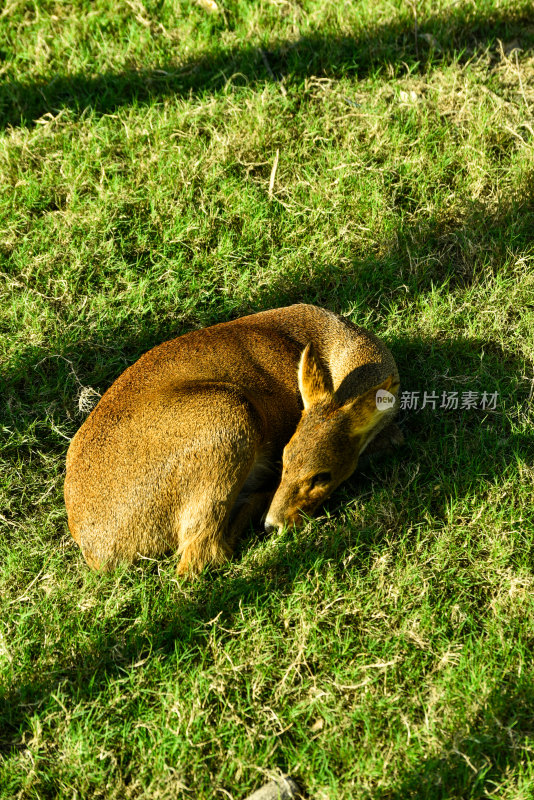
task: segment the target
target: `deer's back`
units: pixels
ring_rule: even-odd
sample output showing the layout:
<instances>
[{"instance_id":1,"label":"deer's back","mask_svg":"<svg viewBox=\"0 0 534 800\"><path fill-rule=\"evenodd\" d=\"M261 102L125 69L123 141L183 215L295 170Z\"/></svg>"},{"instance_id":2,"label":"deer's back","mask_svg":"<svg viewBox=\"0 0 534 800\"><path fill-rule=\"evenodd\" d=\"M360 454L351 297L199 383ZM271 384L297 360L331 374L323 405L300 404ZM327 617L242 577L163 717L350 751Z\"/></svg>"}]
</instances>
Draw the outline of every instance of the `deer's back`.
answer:
<instances>
[{"instance_id":1,"label":"deer's back","mask_svg":"<svg viewBox=\"0 0 534 800\"><path fill-rule=\"evenodd\" d=\"M313 341L320 356L331 371L333 382L341 400L372 387L396 370L391 354L377 338L330 312L316 307L303 304L264 312L189 333L153 348L123 373L108 390L72 440L67 457L65 492L71 530L76 539L77 520L87 515L89 506L94 519L104 507L122 504L125 515L132 504L146 505L151 493L156 491L172 457L177 477L187 471L189 463L185 454L195 441L195 448L216 448L217 438L239 424L231 409L239 407L275 457L280 457L282 449L292 435L300 417L302 405L298 388L297 371L300 355L308 342ZM216 470L215 461L206 456L206 470ZM234 401L225 402L234 393Z\"/></svg>"}]
</instances>

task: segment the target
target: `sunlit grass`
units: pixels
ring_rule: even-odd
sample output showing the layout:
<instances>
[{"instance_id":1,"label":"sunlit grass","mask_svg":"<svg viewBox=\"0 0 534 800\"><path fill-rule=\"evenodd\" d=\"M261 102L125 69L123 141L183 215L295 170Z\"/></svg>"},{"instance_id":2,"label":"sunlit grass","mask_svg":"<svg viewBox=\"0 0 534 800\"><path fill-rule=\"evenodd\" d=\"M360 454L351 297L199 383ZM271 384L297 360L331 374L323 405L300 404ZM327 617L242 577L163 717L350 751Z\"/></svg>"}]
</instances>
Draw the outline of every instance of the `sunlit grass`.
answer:
<instances>
[{"instance_id":1,"label":"sunlit grass","mask_svg":"<svg viewBox=\"0 0 534 800\"><path fill-rule=\"evenodd\" d=\"M527 2L417 3L362 2L228 2L212 16L196 2L12 2L0 21L0 426L0 798L242 798L280 770L296 776L313 799L530 798L533 794L533 508L534 218L534 30ZM498 392L495 410L413 410L400 413L407 444L390 460L368 461L304 530L269 538L251 531L228 566L191 584L176 581L172 558L103 576L91 574L67 531L62 491L67 443L84 419L79 400L91 401L148 347L188 330L298 300L315 303L348 315L386 339L398 361L404 392Z\"/></svg>"}]
</instances>

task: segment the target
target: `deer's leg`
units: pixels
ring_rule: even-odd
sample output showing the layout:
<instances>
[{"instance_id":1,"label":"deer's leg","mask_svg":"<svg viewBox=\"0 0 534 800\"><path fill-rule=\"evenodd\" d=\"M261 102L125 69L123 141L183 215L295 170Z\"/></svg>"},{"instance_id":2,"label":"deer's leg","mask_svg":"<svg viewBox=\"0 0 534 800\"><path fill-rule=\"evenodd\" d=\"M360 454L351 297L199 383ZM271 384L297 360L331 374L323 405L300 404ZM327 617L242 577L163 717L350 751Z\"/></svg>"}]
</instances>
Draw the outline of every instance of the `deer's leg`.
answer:
<instances>
[{"instance_id":1,"label":"deer's leg","mask_svg":"<svg viewBox=\"0 0 534 800\"><path fill-rule=\"evenodd\" d=\"M206 408L208 421L203 431L204 450L195 458L183 463L186 477L182 479L181 487L182 501L179 505L176 522L177 530L176 543L180 560L177 570L180 575L199 572L207 565L219 566L231 556L236 536L246 524L245 506L236 514L236 503L257 461L262 433L257 414L247 399L219 389L209 392L210 406ZM218 428L214 429L212 420L215 416Z\"/></svg>"},{"instance_id":2,"label":"deer's leg","mask_svg":"<svg viewBox=\"0 0 534 800\"><path fill-rule=\"evenodd\" d=\"M271 504L275 492L274 488L263 491L257 491L252 493L248 498L244 500L238 511L233 515L228 528L227 539L229 546L233 549L237 540L250 524L254 526L259 525Z\"/></svg>"},{"instance_id":3,"label":"deer's leg","mask_svg":"<svg viewBox=\"0 0 534 800\"><path fill-rule=\"evenodd\" d=\"M362 455L367 456L372 456L376 454L384 454L393 452L395 447L400 446L404 441L404 436L397 424L392 422L385 426L369 443L365 448Z\"/></svg>"}]
</instances>

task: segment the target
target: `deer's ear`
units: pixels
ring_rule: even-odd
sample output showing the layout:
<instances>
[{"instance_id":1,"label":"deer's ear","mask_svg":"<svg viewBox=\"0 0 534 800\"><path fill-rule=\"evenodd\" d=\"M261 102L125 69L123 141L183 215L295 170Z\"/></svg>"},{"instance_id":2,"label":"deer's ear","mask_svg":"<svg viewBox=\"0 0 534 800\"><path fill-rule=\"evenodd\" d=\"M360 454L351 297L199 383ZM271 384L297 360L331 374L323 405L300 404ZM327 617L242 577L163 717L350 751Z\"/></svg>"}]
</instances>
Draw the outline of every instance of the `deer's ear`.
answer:
<instances>
[{"instance_id":1,"label":"deer's ear","mask_svg":"<svg viewBox=\"0 0 534 800\"><path fill-rule=\"evenodd\" d=\"M319 358L311 341L303 351L299 365L298 376L298 383L305 411L311 406L323 401L331 400L333 396L333 388L331 376Z\"/></svg>"},{"instance_id":2,"label":"deer's ear","mask_svg":"<svg viewBox=\"0 0 534 800\"><path fill-rule=\"evenodd\" d=\"M349 415L351 431L353 435L365 434L375 426L384 412L393 408L398 401L396 397L400 384L399 380L394 375L390 375L387 379L343 406L343 410Z\"/></svg>"}]
</instances>

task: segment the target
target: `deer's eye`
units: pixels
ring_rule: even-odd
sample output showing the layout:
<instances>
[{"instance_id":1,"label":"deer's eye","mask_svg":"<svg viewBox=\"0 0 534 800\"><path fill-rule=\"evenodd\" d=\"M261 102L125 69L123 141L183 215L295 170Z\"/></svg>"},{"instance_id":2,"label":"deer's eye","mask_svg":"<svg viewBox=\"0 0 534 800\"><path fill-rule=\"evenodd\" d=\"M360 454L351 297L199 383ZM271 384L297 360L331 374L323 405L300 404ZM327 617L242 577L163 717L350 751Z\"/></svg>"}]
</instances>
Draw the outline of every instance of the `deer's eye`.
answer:
<instances>
[{"instance_id":1,"label":"deer's eye","mask_svg":"<svg viewBox=\"0 0 534 800\"><path fill-rule=\"evenodd\" d=\"M312 477L311 482L311 488L319 487L328 485L331 480L331 473L326 471L318 473Z\"/></svg>"}]
</instances>

